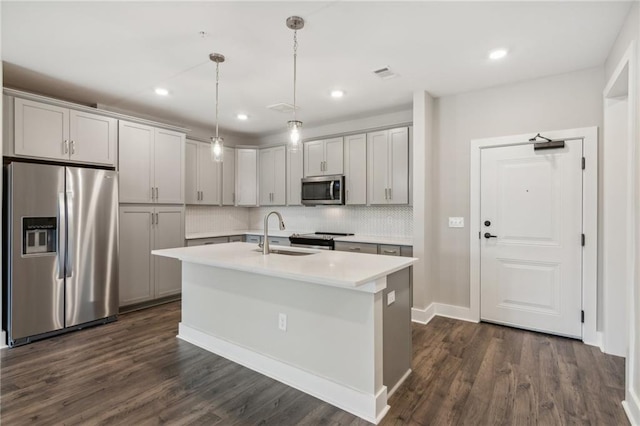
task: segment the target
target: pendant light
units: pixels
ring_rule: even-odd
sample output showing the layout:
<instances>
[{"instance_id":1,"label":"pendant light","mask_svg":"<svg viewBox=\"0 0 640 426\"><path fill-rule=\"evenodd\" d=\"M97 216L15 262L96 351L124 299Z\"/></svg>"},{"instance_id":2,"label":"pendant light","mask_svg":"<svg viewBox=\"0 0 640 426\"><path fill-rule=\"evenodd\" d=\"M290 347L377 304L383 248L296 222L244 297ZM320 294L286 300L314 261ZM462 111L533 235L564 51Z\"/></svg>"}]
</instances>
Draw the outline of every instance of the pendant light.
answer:
<instances>
[{"instance_id":1,"label":"pendant light","mask_svg":"<svg viewBox=\"0 0 640 426\"><path fill-rule=\"evenodd\" d=\"M209 55L210 60L216 63L216 98L215 121L215 137L211 137L211 144L212 156L215 162L223 162L223 138L219 137L218 128L218 101L219 71L219 67L220 63L225 62L225 57L221 54L217 53L213 53Z\"/></svg>"},{"instance_id":2,"label":"pendant light","mask_svg":"<svg viewBox=\"0 0 640 426\"><path fill-rule=\"evenodd\" d=\"M288 121L289 137L290 137L289 144L289 150L292 152L298 151L301 137L300 130L302 126L302 122L296 119L296 92L297 70L297 49L298 45L297 40L297 30L304 28L304 19L297 16L292 16L286 19L286 24L288 28L294 30L293 59L293 120Z\"/></svg>"}]
</instances>

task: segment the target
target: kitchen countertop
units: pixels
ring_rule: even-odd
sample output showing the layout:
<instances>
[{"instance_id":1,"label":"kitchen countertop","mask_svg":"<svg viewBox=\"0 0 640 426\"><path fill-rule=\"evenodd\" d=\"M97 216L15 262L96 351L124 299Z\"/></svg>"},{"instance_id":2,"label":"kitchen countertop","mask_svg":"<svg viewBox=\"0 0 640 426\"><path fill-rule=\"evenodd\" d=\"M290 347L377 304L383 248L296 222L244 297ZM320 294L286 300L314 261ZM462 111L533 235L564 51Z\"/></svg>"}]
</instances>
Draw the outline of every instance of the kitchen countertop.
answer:
<instances>
[{"instance_id":1,"label":"kitchen countertop","mask_svg":"<svg viewBox=\"0 0 640 426\"><path fill-rule=\"evenodd\" d=\"M412 246L413 242L411 237L389 237L373 236L356 235L344 237L335 237L333 240L341 242L354 242L376 244ZM194 233L189 233L185 235L186 240L218 237L236 235L263 235L263 230L233 230L231 231L218 231ZM297 231L269 229L269 237L288 237L295 233L301 234L312 233L312 231Z\"/></svg>"},{"instance_id":2,"label":"kitchen countertop","mask_svg":"<svg viewBox=\"0 0 640 426\"><path fill-rule=\"evenodd\" d=\"M158 250L153 250L151 254L178 259L186 262L270 276L285 278L338 287L355 288L415 264L418 259L409 257L381 256L368 254L284 247L280 247L284 250L314 253L307 256L293 256L278 254L264 255L255 249L255 244L235 242L231 243ZM272 245L272 250L279 247Z\"/></svg>"}]
</instances>

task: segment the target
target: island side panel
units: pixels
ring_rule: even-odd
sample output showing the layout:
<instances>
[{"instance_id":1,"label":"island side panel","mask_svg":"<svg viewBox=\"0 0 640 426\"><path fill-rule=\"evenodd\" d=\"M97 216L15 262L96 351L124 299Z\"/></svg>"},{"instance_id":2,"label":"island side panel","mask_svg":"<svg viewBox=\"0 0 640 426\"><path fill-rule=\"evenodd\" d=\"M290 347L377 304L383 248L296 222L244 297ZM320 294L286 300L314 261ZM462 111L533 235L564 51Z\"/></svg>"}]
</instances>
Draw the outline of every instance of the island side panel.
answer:
<instances>
[{"instance_id":1,"label":"island side panel","mask_svg":"<svg viewBox=\"0 0 640 426\"><path fill-rule=\"evenodd\" d=\"M384 368L384 375L383 382L391 395L399 386L411 371L412 351L411 302L410 268L406 268L387 276L387 286L383 294L383 336L384 346L383 350ZM394 301L389 303L390 292L394 294Z\"/></svg>"},{"instance_id":2,"label":"island side panel","mask_svg":"<svg viewBox=\"0 0 640 426\"><path fill-rule=\"evenodd\" d=\"M182 324L210 335L288 364L370 395L383 396L386 407L386 389L382 384L382 312L381 293L368 293L184 262L183 267ZM281 331L278 326L279 313L287 314L287 331Z\"/></svg>"}]
</instances>

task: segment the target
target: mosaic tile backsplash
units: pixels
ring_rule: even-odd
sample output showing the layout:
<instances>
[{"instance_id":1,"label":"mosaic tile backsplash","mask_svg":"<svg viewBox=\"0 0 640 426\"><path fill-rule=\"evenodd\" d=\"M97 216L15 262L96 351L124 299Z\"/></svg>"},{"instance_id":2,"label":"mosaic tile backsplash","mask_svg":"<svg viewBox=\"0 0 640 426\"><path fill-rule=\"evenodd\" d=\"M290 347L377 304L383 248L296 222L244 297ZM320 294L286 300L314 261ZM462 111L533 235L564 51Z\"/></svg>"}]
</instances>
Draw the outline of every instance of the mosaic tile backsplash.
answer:
<instances>
[{"instance_id":1,"label":"mosaic tile backsplash","mask_svg":"<svg viewBox=\"0 0 640 426\"><path fill-rule=\"evenodd\" d=\"M288 230L295 231L314 231L347 232L363 235L390 237L412 237L413 231L413 211L411 206L378 206L374 207L360 206L294 207L271 207L249 208L200 206L186 206L186 233L210 232L251 229L262 229L264 216L268 211L277 210L282 214Z\"/></svg>"}]
</instances>

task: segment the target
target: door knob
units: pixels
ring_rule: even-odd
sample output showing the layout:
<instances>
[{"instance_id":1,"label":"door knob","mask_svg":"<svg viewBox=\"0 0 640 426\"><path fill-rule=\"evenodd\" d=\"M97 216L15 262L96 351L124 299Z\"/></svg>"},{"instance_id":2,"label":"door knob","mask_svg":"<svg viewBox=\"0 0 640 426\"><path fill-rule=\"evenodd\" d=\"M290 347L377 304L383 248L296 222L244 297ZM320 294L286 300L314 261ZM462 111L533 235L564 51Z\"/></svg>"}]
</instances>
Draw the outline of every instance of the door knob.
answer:
<instances>
[{"instance_id":1,"label":"door knob","mask_svg":"<svg viewBox=\"0 0 640 426\"><path fill-rule=\"evenodd\" d=\"M488 227L489 225L490 227L491 223L489 220L485 220L487 221L484 221L484 225Z\"/></svg>"},{"instance_id":2,"label":"door knob","mask_svg":"<svg viewBox=\"0 0 640 426\"><path fill-rule=\"evenodd\" d=\"M487 232L487 233L484 234L484 237L487 239L494 238L498 238L498 236L494 235L491 234Z\"/></svg>"}]
</instances>

